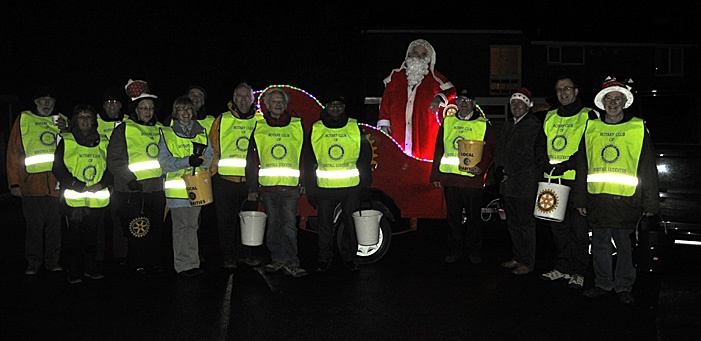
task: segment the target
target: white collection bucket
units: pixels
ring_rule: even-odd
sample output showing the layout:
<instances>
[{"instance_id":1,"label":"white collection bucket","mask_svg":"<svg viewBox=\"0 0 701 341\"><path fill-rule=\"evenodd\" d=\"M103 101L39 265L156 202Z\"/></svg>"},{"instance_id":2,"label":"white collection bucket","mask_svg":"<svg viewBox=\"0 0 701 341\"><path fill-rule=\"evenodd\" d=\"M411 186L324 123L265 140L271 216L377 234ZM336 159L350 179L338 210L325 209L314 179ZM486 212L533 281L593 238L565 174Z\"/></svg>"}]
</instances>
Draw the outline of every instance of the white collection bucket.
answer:
<instances>
[{"instance_id":1,"label":"white collection bucket","mask_svg":"<svg viewBox=\"0 0 701 341\"><path fill-rule=\"evenodd\" d=\"M267 215L263 212L255 211L241 211L239 214L241 229L241 241L243 245L252 246L260 246L263 242L265 231L265 227Z\"/></svg>"},{"instance_id":2,"label":"white collection bucket","mask_svg":"<svg viewBox=\"0 0 701 341\"><path fill-rule=\"evenodd\" d=\"M535 203L534 213L535 217L546 220L558 222L563 221L565 216L570 188L567 186L561 184L560 178L558 178L558 183L551 183L552 178L548 178L548 182L538 182L538 190Z\"/></svg>"},{"instance_id":3,"label":"white collection bucket","mask_svg":"<svg viewBox=\"0 0 701 341\"><path fill-rule=\"evenodd\" d=\"M351 213L354 221L358 244L365 246L372 245L376 245L379 241L380 222L382 217L382 212L375 210L362 210Z\"/></svg>"}]
</instances>

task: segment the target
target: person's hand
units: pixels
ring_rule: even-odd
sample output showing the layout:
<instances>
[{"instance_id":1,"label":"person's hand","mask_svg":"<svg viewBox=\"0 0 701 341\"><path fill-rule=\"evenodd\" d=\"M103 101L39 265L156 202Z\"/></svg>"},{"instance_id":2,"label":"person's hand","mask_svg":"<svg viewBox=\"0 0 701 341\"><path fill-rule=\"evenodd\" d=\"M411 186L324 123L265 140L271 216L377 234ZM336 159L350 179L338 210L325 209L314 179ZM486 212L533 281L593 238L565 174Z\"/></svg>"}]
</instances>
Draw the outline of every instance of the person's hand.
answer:
<instances>
[{"instance_id":1,"label":"person's hand","mask_svg":"<svg viewBox=\"0 0 701 341\"><path fill-rule=\"evenodd\" d=\"M131 179L127 184L128 189L134 191L142 191L142 185L135 179Z\"/></svg>"},{"instance_id":2,"label":"person's hand","mask_svg":"<svg viewBox=\"0 0 701 341\"><path fill-rule=\"evenodd\" d=\"M479 175L483 173L483 172L480 167L476 166L475 166L468 169L467 172L475 175Z\"/></svg>"},{"instance_id":3,"label":"person's hand","mask_svg":"<svg viewBox=\"0 0 701 341\"><path fill-rule=\"evenodd\" d=\"M378 126L378 128L389 134L393 133L391 131L391 127L389 126Z\"/></svg>"},{"instance_id":4,"label":"person's hand","mask_svg":"<svg viewBox=\"0 0 701 341\"><path fill-rule=\"evenodd\" d=\"M21 197L21 190L19 186L12 186L14 187L10 187L10 191L13 196L17 197Z\"/></svg>"},{"instance_id":5,"label":"person's hand","mask_svg":"<svg viewBox=\"0 0 701 341\"><path fill-rule=\"evenodd\" d=\"M250 192L252 193L248 193L247 200L251 202L253 202L258 201L259 193L257 192Z\"/></svg>"},{"instance_id":6,"label":"person's hand","mask_svg":"<svg viewBox=\"0 0 701 341\"><path fill-rule=\"evenodd\" d=\"M560 176L562 175L568 170L566 165L565 165L561 163L559 164L553 165L552 170L550 173L554 176Z\"/></svg>"},{"instance_id":7,"label":"person's hand","mask_svg":"<svg viewBox=\"0 0 701 341\"><path fill-rule=\"evenodd\" d=\"M198 156L194 154L190 156L188 161L189 161L190 166L194 167L198 167L203 163L203 159L202 159Z\"/></svg>"},{"instance_id":8,"label":"person's hand","mask_svg":"<svg viewBox=\"0 0 701 341\"><path fill-rule=\"evenodd\" d=\"M85 187L85 191L94 192L95 192L99 191L103 189L102 185L99 183L97 183L90 186Z\"/></svg>"},{"instance_id":9,"label":"person's hand","mask_svg":"<svg viewBox=\"0 0 701 341\"><path fill-rule=\"evenodd\" d=\"M68 131L67 127L67 123L65 119L63 117L59 117L56 122L57 122L56 125L59 129L61 133L67 133Z\"/></svg>"},{"instance_id":10,"label":"person's hand","mask_svg":"<svg viewBox=\"0 0 701 341\"><path fill-rule=\"evenodd\" d=\"M441 182L437 181L433 181L432 184L434 188L442 188Z\"/></svg>"},{"instance_id":11,"label":"person's hand","mask_svg":"<svg viewBox=\"0 0 701 341\"><path fill-rule=\"evenodd\" d=\"M441 97L437 96L436 95L430 105L430 108L433 113L434 112L440 108L440 103L441 105L442 101Z\"/></svg>"},{"instance_id":12,"label":"person's hand","mask_svg":"<svg viewBox=\"0 0 701 341\"><path fill-rule=\"evenodd\" d=\"M577 208L577 212L578 211L580 215L585 217L587 216L587 212L586 208Z\"/></svg>"}]
</instances>

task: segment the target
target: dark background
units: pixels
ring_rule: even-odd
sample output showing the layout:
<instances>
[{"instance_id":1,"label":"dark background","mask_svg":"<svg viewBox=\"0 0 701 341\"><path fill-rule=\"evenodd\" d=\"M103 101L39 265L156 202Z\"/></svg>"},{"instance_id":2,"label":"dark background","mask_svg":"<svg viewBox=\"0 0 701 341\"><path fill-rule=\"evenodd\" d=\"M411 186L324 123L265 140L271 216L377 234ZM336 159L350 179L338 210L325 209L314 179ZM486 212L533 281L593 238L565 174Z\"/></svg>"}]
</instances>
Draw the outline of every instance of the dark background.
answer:
<instances>
[{"instance_id":1,"label":"dark background","mask_svg":"<svg viewBox=\"0 0 701 341\"><path fill-rule=\"evenodd\" d=\"M615 1L578 3L568 2L498 2L478 4L474 1L435 2L331 1L248 2L240 1L213 2L99 1L84 2L60 1L43 3L31 2L4 3L0 16L3 46L0 50L0 95L16 97L15 112L26 108L36 87L42 84L52 84L58 92L58 109L67 114L76 103L87 102L98 106L103 89L111 85L124 86L130 78L146 80L154 94L159 95L166 105L194 83L206 88L208 112L215 115L224 111L236 84L244 80L258 90L272 84L291 84L322 97L329 88L340 88L352 97L381 96L383 78L401 64L408 42L390 51L396 61L380 75L363 73L363 32L373 29L394 29L521 30L526 33L548 31L564 37L583 36L589 40L638 39L651 28L661 27L660 35L673 36L679 35L694 36L699 31L693 22L698 16L686 6L670 2L641 5Z\"/></svg>"}]
</instances>

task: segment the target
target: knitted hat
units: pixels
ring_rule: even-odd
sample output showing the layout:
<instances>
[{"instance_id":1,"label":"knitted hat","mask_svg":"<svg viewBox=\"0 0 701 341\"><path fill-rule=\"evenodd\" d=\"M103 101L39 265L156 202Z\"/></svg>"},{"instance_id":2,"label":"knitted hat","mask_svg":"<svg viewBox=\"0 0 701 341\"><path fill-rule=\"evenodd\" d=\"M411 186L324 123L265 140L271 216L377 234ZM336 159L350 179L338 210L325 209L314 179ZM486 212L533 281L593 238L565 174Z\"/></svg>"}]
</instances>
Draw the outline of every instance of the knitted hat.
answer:
<instances>
[{"instance_id":1,"label":"knitted hat","mask_svg":"<svg viewBox=\"0 0 701 341\"><path fill-rule=\"evenodd\" d=\"M123 104L124 104L124 94L118 86L112 86L108 88L103 92L102 100L102 104L103 103L109 100L116 100Z\"/></svg>"},{"instance_id":2,"label":"knitted hat","mask_svg":"<svg viewBox=\"0 0 701 341\"><path fill-rule=\"evenodd\" d=\"M511 96L510 101L510 102L515 99L521 100L522 101L529 107L533 107L533 104L530 98L531 98L531 94L529 90L524 87L517 89L517 91Z\"/></svg>"},{"instance_id":3,"label":"knitted hat","mask_svg":"<svg viewBox=\"0 0 701 341\"><path fill-rule=\"evenodd\" d=\"M33 96L33 99L35 99L43 97L50 97L55 99L57 98L56 93L53 87L49 85L45 85L47 86L41 86L37 88Z\"/></svg>"},{"instance_id":4,"label":"knitted hat","mask_svg":"<svg viewBox=\"0 0 701 341\"><path fill-rule=\"evenodd\" d=\"M634 102L634 97L631 91L631 87L621 82L617 81L615 77L608 76L603 83L602 89L595 97L594 102L597 107L605 111L603 100L606 95L607 94L614 91L621 92L625 96L627 100L624 106L624 109L628 108ZM628 78L627 83L633 84L633 81Z\"/></svg>"}]
</instances>

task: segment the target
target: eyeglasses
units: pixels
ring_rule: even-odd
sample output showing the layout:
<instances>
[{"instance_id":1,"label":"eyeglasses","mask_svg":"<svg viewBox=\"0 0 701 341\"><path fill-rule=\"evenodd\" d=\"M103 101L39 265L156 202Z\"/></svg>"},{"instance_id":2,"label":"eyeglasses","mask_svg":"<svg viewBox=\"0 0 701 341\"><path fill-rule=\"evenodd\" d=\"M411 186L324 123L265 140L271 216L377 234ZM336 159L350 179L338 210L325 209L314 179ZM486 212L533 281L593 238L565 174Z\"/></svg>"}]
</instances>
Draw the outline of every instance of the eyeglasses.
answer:
<instances>
[{"instance_id":1,"label":"eyeglasses","mask_svg":"<svg viewBox=\"0 0 701 341\"><path fill-rule=\"evenodd\" d=\"M105 103L110 104L117 104L118 102L117 100L111 99L110 100L106 100Z\"/></svg>"},{"instance_id":2,"label":"eyeglasses","mask_svg":"<svg viewBox=\"0 0 701 341\"><path fill-rule=\"evenodd\" d=\"M137 110L144 111L154 112L155 111L155 107L137 107Z\"/></svg>"},{"instance_id":3,"label":"eyeglasses","mask_svg":"<svg viewBox=\"0 0 701 341\"><path fill-rule=\"evenodd\" d=\"M611 102L615 104L620 104L626 100L626 98L624 97L615 97L605 96L604 99L604 101L609 102Z\"/></svg>"},{"instance_id":4,"label":"eyeglasses","mask_svg":"<svg viewBox=\"0 0 701 341\"><path fill-rule=\"evenodd\" d=\"M340 108L344 106L345 105L341 102L332 102L327 104L327 107L333 107Z\"/></svg>"},{"instance_id":5,"label":"eyeglasses","mask_svg":"<svg viewBox=\"0 0 701 341\"><path fill-rule=\"evenodd\" d=\"M461 97L457 97L456 100L458 102L465 102L469 103L474 102L474 99L469 98L464 96L459 96Z\"/></svg>"},{"instance_id":6,"label":"eyeglasses","mask_svg":"<svg viewBox=\"0 0 701 341\"><path fill-rule=\"evenodd\" d=\"M562 88L556 88L556 92L559 93L572 91L575 87L570 86L566 86Z\"/></svg>"}]
</instances>

